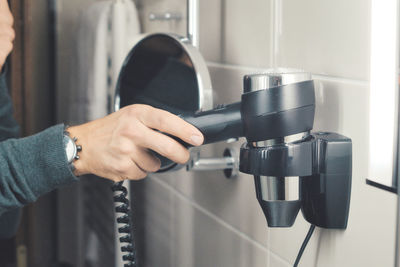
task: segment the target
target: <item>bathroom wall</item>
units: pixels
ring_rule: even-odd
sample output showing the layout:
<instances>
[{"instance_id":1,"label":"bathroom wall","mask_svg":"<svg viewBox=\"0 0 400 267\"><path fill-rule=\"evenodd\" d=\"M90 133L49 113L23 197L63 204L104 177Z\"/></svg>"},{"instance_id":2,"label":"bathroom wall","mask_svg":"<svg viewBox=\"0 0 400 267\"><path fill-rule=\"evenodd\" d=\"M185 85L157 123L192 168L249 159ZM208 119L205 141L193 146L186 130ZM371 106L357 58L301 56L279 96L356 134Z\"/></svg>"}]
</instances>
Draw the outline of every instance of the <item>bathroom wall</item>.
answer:
<instances>
[{"instance_id":1,"label":"bathroom wall","mask_svg":"<svg viewBox=\"0 0 400 267\"><path fill-rule=\"evenodd\" d=\"M200 16L201 24L200 49L208 63L214 90L216 104L239 100L242 89L242 75L273 67L293 67L311 71L316 82L317 107L315 129L333 131L351 137L353 141L353 181L349 223L346 231L317 229L303 256L300 266L343 267L360 267L393 266L395 253L396 196L366 185L368 157L368 104L370 37L370 1L360 0L346 1L310 0L294 1L272 0L200 0ZM144 181L133 184L134 191L139 192L136 210L142 223L138 225L141 261L143 266L200 267L212 266L225 267L287 267L292 266L309 226L300 213L294 226L288 229L269 229L255 196L253 178L248 175L241 174L235 179L226 179L221 172L188 173L181 171L164 175L154 175ZM185 22L152 22L147 19L149 12L179 11L186 15L186 0L140 0L140 6L144 32L163 31L185 34ZM221 155L225 147L239 148L241 142L234 144L222 143L205 147L201 152L205 155Z\"/></svg>"}]
</instances>

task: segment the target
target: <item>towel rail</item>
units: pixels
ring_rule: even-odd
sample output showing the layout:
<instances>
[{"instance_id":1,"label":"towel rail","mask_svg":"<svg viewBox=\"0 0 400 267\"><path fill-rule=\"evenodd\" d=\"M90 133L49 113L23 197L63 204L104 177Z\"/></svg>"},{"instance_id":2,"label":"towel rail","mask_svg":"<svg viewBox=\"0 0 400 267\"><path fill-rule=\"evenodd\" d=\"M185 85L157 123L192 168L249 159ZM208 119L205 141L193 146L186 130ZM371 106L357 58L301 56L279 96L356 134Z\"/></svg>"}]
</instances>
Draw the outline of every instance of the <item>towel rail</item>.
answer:
<instances>
[{"instance_id":1,"label":"towel rail","mask_svg":"<svg viewBox=\"0 0 400 267\"><path fill-rule=\"evenodd\" d=\"M179 21L183 18L182 14L178 13L170 12L165 12L163 13L150 13L149 16L149 20L152 21Z\"/></svg>"}]
</instances>

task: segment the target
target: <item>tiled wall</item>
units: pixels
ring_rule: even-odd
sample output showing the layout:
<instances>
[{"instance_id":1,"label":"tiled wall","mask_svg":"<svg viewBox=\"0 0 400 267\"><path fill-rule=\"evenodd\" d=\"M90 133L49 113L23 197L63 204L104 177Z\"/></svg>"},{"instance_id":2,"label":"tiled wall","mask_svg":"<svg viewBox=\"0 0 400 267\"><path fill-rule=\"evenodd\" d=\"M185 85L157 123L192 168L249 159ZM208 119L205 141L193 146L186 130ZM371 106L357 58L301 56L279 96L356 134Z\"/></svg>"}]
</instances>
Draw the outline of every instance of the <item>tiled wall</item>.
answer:
<instances>
[{"instance_id":1,"label":"tiled wall","mask_svg":"<svg viewBox=\"0 0 400 267\"><path fill-rule=\"evenodd\" d=\"M280 0L200 0L201 26L200 49L207 61L212 79L216 103L228 103L239 99L242 88L242 75L257 71L261 68L280 67L292 67L304 69L313 73L317 86L317 108L315 129L339 132L353 138L353 182L349 224L346 231L317 229L304 254L300 266L343 267L394 266L396 202L395 195L375 189L366 185L368 150L368 106L370 2L365 0L304 0L300 1ZM138 186L139 190L144 190L142 206L138 208L143 220L143 225L139 226L145 239L142 249L142 262L145 266L198 267L249 267L288 267L292 265L309 226L300 213L294 226L288 229L267 229L264 217L255 197L253 177L242 174L236 179L228 180L219 172L189 173L183 171L150 177ZM185 34L185 22L151 22L146 19L149 12L179 11L186 15L186 0L142 0L139 4L145 32L163 31ZM225 147L239 148L240 142L233 144L222 143L205 147L202 153L206 155L221 155Z\"/></svg>"}]
</instances>

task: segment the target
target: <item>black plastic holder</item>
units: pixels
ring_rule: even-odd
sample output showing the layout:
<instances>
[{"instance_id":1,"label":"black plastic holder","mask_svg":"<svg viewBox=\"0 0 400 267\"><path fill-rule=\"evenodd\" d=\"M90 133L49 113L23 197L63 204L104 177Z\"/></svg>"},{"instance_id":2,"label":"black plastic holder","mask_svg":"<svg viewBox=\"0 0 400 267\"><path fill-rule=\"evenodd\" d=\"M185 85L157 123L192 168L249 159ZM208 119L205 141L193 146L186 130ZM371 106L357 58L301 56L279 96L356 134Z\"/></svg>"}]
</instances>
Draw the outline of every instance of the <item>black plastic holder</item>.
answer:
<instances>
[{"instance_id":1,"label":"black plastic holder","mask_svg":"<svg viewBox=\"0 0 400 267\"><path fill-rule=\"evenodd\" d=\"M306 220L312 224L323 228L338 229L346 229L348 220L351 191L352 169L352 140L339 134L322 132L312 134L300 141L287 144L281 144L258 148L250 147L246 144L242 146L240 156L240 171L257 176L274 176L278 177L299 176L299 201L299 205ZM276 227L288 227L292 225L298 211L294 214L291 210L293 216L288 216L288 221L268 222L269 226ZM273 209L268 202L262 199L260 189L256 184L257 197L266 215ZM288 209L293 210L293 206L288 202ZM284 209L282 202L278 210Z\"/></svg>"}]
</instances>

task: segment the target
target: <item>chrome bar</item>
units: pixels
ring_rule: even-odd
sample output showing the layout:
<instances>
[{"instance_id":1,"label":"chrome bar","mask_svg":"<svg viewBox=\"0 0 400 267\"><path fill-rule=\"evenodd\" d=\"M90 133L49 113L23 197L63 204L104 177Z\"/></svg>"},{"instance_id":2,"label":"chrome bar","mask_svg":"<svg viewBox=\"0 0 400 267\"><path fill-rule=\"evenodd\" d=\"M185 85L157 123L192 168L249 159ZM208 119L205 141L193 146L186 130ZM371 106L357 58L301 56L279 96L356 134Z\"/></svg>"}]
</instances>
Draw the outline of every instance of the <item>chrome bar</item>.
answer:
<instances>
[{"instance_id":1,"label":"chrome bar","mask_svg":"<svg viewBox=\"0 0 400 267\"><path fill-rule=\"evenodd\" d=\"M149 20L152 21L171 21L176 20L174 21L179 21L182 19L182 15L180 13L166 12L164 13L150 13L149 16Z\"/></svg>"},{"instance_id":2,"label":"chrome bar","mask_svg":"<svg viewBox=\"0 0 400 267\"><path fill-rule=\"evenodd\" d=\"M199 1L197 0L188 0L187 3L187 36L188 38L191 42L193 46L198 47L199 47Z\"/></svg>"},{"instance_id":3,"label":"chrome bar","mask_svg":"<svg viewBox=\"0 0 400 267\"><path fill-rule=\"evenodd\" d=\"M189 164L187 166L187 170L190 171L203 171L218 170L231 169L235 168L236 164L235 158L231 157L223 157L221 158L200 158L196 160L194 160Z\"/></svg>"}]
</instances>

